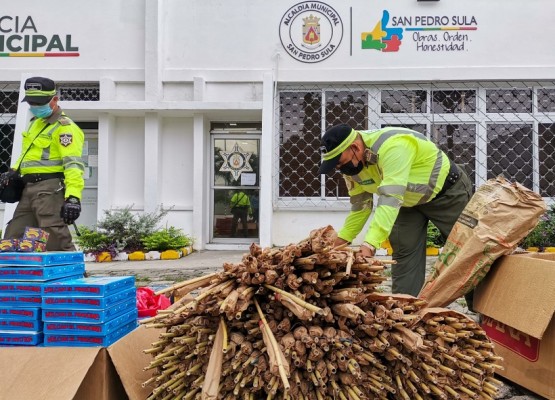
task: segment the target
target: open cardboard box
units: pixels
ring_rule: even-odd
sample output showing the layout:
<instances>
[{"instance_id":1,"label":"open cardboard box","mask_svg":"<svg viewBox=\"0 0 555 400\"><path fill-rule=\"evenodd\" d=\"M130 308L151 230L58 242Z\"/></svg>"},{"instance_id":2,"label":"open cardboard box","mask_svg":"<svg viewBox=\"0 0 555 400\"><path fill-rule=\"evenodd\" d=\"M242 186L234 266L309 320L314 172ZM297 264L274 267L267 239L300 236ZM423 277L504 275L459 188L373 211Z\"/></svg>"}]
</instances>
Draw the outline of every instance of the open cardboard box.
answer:
<instances>
[{"instance_id":1,"label":"open cardboard box","mask_svg":"<svg viewBox=\"0 0 555 400\"><path fill-rule=\"evenodd\" d=\"M142 369L151 362L151 356L143 353L144 349L151 348L150 344L157 340L161 330L139 327L107 348L95 347L0 347L0 395L1 399L20 400L126 400L145 400L151 392L152 387L142 388L141 384L151 377L151 373Z\"/></svg>"},{"instance_id":2,"label":"open cardboard box","mask_svg":"<svg viewBox=\"0 0 555 400\"><path fill-rule=\"evenodd\" d=\"M548 399L555 399L555 253L532 253L532 254L504 256L495 262L491 269L475 291L474 308L482 314L482 326L495 345L495 352L504 358L502 365L505 370L497 372L502 376Z\"/></svg>"}]
</instances>

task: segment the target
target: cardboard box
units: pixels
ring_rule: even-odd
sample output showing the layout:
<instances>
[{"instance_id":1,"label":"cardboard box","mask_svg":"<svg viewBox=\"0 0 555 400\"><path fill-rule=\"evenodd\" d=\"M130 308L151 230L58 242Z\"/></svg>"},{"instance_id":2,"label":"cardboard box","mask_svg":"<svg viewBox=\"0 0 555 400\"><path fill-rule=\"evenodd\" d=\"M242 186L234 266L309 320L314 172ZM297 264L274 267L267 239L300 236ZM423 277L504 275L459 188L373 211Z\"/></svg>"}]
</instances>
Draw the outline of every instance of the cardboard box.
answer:
<instances>
[{"instance_id":1,"label":"cardboard box","mask_svg":"<svg viewBox=\"0 0 555 400\"><path fill-rule=\"evenodd\" d=\"M106 309L93 310L65 309L42 309L42 319L46 322L65 322L67 321L89 323L104 323L117 316L119 316L126 312L136 308L136 299L133 298L119 303ZM0 306L0 317L8 318L4 315L10 316L18 313L11 310L3 310Z\"/></svg>"},{"instance_id":2,"label":"cardboard box","mask_svg":"<svg viewBox=\"0 0 555 400\"><path fill-rule=\"evenodd\" d=\"M84 296L109 296L126 289L135 287L135 276L122 276L118 277L104 276L95 276L97 277L80 278L69 280L60 280L53 282L48 282L42 289L42 295L47 295Z\"/></svg>"},{"instance_id":3,"label":"cardboard box","mask_svg":"<svg viewBox=\"0 0 555 400\"><path fill-rule=\"evenodd\" d=\"M149 348L151 343L157 340L161 330L140 327L107 348L95 347L76 348L62 347L12 347L0 348L0 392L2 398L13 400L50 400L54 398L58 400L145 400L150 393L153 387L142 388L141 384L151 377L152 372L142 370L151 362L151 356L144 354L142 350Z\"/></svg>"},{"instance_id":4,"label":"cardboard box","mask_svg":"<svg viewBox=\"0 0 555 400\"><path fill-rule=\"evenodd\" d=\"M494 351L505 359L502 364L505 369L497 372L502 376L548 399L555 399L555 301L555 253L532 253L534 254L504 256L497 260L475 291L474 308L482 314L482 327L496 346Z\"/></svg>"},{"instance_id":5,"label":"cardboard box","mask_svg":"<svg viewBox=\"0 0 555 400\"><path fill-rule=\"evenodd\" d=\"M136 287L131 287L106 297L92 296L69 296L61 294L53 296L42 296L42 308L47 309L63 308L72 309L96 309L96 310L109 308L121 302L125 302L136 297Z\"/></svg>"},{"instance_id":6,"label":"cardboard box","mask_svg":"<svg viewBox=\"0 0 555 400\"><path fill-rule=\"evenodd\" d=\"M73 264L54 266L32 266L10 267L2 267L0 264L0 280L5 281L45 281L78 275L82 276L85 271L85 262ZM41 253L32 253L35 254L43 254Z\"/></svg>"},{"instance_id":7,"label":"cardboard box","mask_svg":"<svg viewBox=\"0 0 555 400\"><path fill-rule=\"evenodd\" d=\"M12 252L0 253L0 265L5 266L53 266L78 263L84 263L84 256L83 252L73 251L51 251L53 252L37 253L24 253Z\"/></svg>"}]
</instances>

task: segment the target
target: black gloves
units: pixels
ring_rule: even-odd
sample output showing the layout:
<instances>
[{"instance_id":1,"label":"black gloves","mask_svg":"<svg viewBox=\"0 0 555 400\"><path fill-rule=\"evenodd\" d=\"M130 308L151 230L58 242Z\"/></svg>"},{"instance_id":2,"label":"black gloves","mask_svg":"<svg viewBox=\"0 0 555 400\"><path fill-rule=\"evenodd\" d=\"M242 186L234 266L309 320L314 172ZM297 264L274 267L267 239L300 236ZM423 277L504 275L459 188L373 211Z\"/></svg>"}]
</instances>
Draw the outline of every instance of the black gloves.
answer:
<instances>
[{"instance_id":1,"label":"black gloves","mask_svg":"<svg viewBox=\"0 0 555 400\"><path fill-rule=\"evenodd\" d=\"M0 175L0 201L6 203L13 203L18 202L21 198L25 185L18 171L11 169L6 172Z\"/></svg>"},{"instance_id":2,"label":"black gloves","mask_svg":"<svg viewBox=\"0 0 555 400\"><path fill-rule=\"evenodd\" d=\"M69 225L74 223L76 219L80 216L81 211L81 207L80 200L73 196L69 196L64 202L61 211L61 217L65 223Z\"/></svg>"},{"instance_id":3,"label":"black gloves","mask_svg":"<svg viewBox=\"0 0 555 400\"><path fill-rule=\"evenodd\" d=\"M1 174L0 177L0 187L3 188L7 186L10 181L11 180L19 176L19 175L18 171L11 169L8 170L8 171Z\"/></svg>"}]
</instances>

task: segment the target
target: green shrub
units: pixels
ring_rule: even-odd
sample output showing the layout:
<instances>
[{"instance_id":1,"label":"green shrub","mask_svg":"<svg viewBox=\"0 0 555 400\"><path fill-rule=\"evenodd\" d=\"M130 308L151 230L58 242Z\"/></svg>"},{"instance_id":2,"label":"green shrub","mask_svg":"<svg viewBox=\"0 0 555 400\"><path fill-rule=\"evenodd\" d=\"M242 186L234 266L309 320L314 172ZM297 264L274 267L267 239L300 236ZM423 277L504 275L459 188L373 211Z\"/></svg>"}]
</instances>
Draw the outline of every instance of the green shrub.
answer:
<instances>
[{"instance_id":1,"label":"green shrub","mask_svg":"<svg viewBox=\"0 0 555 400\"><path fill-rule=\"evenodd\" d=\"M109 252L113 258L122 250L122 246L115 242L105 234L89 228L85 226L80 226L79 229L80 235L75 237L75 241L82 251L86 253L90 253L97 255L103 252Z\"/></svg>"},{"instance_id":2,"label":"green shrub","mask_svg":"<svg viewBox=\"0 0 555 400\"><path fill-rule=\"evenodd\" d=\"M97 231L103 233L110 239L112 243L118 243L122 250L129 252L138 251L144 249L142 239L156 232L158 226L164 216L166 216L169 210L157 209L150 213L134 214L131 210L131 205L121 209L104 211L104 218L97 223Z\"/></svg>"},{"instance_id":3,"label":"green shrub","mask_svg":"<svg viewBox=\"0 0 555 400\"><path fill-rule=\"evenodd\" d=\"M445 242L445 240L437 227L431 222L429 222L427 228L427 247L433 247L440 248L444 246Z\"/></svg>"},{"instance_id":4,"label":"green shrub","mask_svg":"<svg viewBox=\"0 0 555 400\"><path fill-rule=\"evenodd\" d=\"M538 247L542 248L555 246L555 203L550 206L550 207L545 214L541 216L539 221L535 228L528 234L521 244L521 246L525 248L532 247Z\"/></svg>"},{"instance_id":5,"label":"green shrub","mask_svg":"<svg viewBox=\"0 0 555 400\"><path fill-rule=\"evenodd\" d=\"M149 251L154 250L160 251L171 250L176 250L188 246L192 244L192 239L183 233L181 229L170 227L170 228L157 231L143 238L142 241L145 249Z\"/></svg>"}]
</instances>

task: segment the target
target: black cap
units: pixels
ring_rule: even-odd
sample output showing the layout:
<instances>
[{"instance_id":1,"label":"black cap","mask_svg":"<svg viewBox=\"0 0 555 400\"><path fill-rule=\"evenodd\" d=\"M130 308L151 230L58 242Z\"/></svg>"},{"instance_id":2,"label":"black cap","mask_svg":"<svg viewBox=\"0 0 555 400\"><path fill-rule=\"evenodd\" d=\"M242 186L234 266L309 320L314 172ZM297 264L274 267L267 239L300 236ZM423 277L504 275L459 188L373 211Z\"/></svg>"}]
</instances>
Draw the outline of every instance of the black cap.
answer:
<instances>
[{"instance_id":1,"label":"black cap","mask_svg":"<svg viewBox=\"0 0 555 400\"><path fill-rule=\"evenodd\" d=\"M56 94L56 89L54 81L48 78L42 77L33 77L26 80L24 86L25 92L25 96L22 101L27 102L39 104L47 104Z\"/></svg>"},{"instance_id":2,"label":"black cap","mask_svg":"<svg viewBox=\"0 0 555 400\"><path fill-rule=\"evenodd\" d=\"M323 150L327 153L329 153L343 143L351 134L353 130L349 125L341 124L333 127L326 131L321 141ZM319 174L327 174L333 170L339 161L339 160L343 151L332 158L323 161L319 169Z\"/></svg>"}]
</instances>

